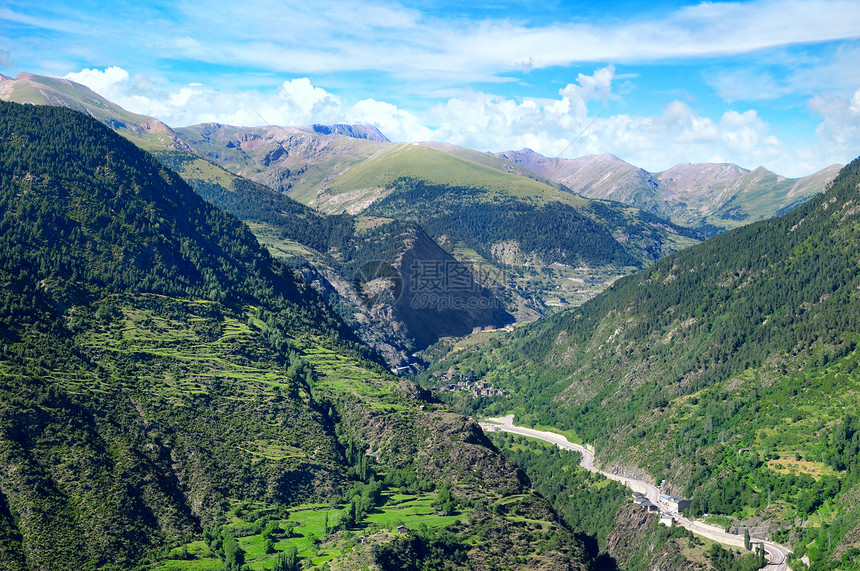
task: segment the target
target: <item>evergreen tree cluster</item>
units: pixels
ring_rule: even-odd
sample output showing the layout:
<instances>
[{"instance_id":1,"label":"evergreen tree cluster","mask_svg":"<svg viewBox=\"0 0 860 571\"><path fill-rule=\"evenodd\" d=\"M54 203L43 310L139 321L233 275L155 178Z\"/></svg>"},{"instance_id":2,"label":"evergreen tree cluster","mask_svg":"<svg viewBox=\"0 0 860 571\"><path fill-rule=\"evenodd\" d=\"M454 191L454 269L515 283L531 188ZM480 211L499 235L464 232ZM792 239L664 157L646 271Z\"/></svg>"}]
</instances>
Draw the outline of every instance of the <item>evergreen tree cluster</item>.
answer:
<instances>
[{"instance_id":1,"label":"evergreen tree cluster","mask_svg":"<svg viewBox=\"0 0 860 571\"><path fill-rule=\"evenodd\" d=\"M493 193L479 188L435 185L419 179L400 178L395 180L387 197L375 203L365 213L371 215L386 216L415 221L435 240L445 236L454 243L462 243L474 249L487 259L493 259L491 247L500 242L516 240L525 255L538 254L546 263L559 262L569 264L608 265L634 265L638 263L613 237L607 229L570 206L562 203L533 204L525 200Z\"/></svg>"}]
</instances>

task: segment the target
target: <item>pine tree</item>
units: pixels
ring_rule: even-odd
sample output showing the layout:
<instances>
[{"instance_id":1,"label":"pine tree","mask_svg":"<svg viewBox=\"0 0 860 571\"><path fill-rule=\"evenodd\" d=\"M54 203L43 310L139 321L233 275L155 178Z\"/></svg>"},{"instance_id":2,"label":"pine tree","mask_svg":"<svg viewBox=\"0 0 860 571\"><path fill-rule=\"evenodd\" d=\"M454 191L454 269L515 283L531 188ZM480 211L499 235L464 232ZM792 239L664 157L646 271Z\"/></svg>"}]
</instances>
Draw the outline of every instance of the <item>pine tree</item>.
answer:
<instances>
[{"instance_id":1,"label":"pine tree","mask_svg":"<svg viewBox=\"0 0 860 571\"><path fill-rule=\"evenodd\" d=\"M299 567L298 562L297 551L295 546L289 546L286 551L280 554L275 564L274 571L298 571Z\"/></svg>"}]
</instances>

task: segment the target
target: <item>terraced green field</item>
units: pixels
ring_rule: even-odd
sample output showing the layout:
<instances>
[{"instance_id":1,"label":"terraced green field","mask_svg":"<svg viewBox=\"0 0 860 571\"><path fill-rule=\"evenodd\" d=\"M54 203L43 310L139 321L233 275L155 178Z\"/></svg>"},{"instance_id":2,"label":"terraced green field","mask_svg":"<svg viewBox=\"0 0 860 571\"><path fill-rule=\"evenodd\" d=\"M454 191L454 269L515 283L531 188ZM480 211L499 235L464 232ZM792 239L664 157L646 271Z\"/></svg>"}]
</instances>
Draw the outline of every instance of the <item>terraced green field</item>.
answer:
<instances>
[{"instance_id":1,"label":"terraced green field","mask_svg":"<svg viewBox=\"0 0 860 571\"><path fill-rule=\"evenodd\" d=\"M247 568L254 571L273 569L280 553L294 547L299 557L308 560L314 565L319 565L339 556L362 539L383 529L394 531L400 525L405 525L411 529L426 528L443 528L464 519L471 510L465 510L452 515L439 515L432 505L436 498L436 493L404 494L391 488L383 492L384 504L374 510L355 526L345 531L333 531L346 504L306 504L291 508L287 517L280 517L276 510L241 504L231 510L231 522L223 529L234 534L245 555ZM172 549L168 557L153 567L153 571L220 571L224 563L204 541L194 541ZM266 550L266 525L278 530L272 534L272 552Z\"/></svg>"}]
</instances>

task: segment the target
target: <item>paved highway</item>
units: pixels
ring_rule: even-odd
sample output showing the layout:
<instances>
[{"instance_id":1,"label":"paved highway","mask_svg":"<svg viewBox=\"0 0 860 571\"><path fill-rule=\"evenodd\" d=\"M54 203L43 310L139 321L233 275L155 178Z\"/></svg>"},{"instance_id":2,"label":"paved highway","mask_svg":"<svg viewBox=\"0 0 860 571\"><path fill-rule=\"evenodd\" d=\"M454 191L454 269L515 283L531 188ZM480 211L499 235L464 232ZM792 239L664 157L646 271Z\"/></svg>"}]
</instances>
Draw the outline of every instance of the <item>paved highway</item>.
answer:
<instances>
[{"instance_id":1,"label":"paved highway","mask_svg":"<svg viewBox=\"0 0 860 571\"><path fill-rule=\"evenodd\" d=\"M720 528L695 520L691 520L677 513L671 513L659 499L660 492L656 486L642 481L605 472L594 466L594 455L592 451L580 445L569 442L566 437L555 433L527 428L513 425L514 414L503 417L486 419L478 423L485 430L491 431L498 430L533 437L552 443L560 448L579 452L582 456L581 466L589 471L601 474L608 478L622 483L635 492L643 493L654 505L659 507L662 515L671 515L675 520L676 524L680 525L694 533L726 545L743 549L743 538L737 535L727 533ZM752 542L762 543L770 561L765 568L768 571L790 571L786 561L789 549L779 544L753 537Z\"/></svg>"}]
</instances>

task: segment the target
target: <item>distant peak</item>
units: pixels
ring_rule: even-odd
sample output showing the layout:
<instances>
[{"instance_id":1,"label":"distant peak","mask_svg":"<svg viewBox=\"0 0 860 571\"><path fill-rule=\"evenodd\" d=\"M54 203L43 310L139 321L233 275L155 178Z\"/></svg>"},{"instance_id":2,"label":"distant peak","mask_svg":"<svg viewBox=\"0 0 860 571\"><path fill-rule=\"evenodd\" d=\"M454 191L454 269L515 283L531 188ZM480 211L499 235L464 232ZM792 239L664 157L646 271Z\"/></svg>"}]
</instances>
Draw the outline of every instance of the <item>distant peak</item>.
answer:
<instances>
[{"instance_id":1,"label":"distant peak","mask_svg":"<svg viewBox=\"0 0 860 571\"><path fill-rule=\"evenodd\" d=\"M379 142L390 142L390 140L380 131L375 127L371 125L357 125L339 124L329 125L315 124L310 127L315 133L325 135L341 135L358 139L364 139Z\"/></svg>"},{"instance_id":2,"label":"distant peak","mask_svg":"<svg viewBox=\"0 0 860 571\"><path fill-rule=\"evenodd\" d=\"M774 174L774 173L765 167L761 166L760 166L750 171L754 174L765 174L767 173Z\"/></svg>"},{"instance_id":3,"label":"distant peak","mask_svg":"<svg viewBox=\"0 0 860 571\"><path fill-rule=\"evenodd\" d=\"M521 157L545 157L539 153L529 148L526 147L519 150L508 150L499 152L491 153L496 156L504 158Z\"/></svg>"},{"instance_id":4,"label":"distant peak","mask_svg":"<svg viewBox=\"0 0 860 571\"><path fill-rule=\"evenodd\" d=\"M608 161L619 163L623 163L628 165L635 166L630 163L611 153L603 153L594 156L603 160ZM635 167L638 168L640 167Z\"/></svg>"}]
</instances>

